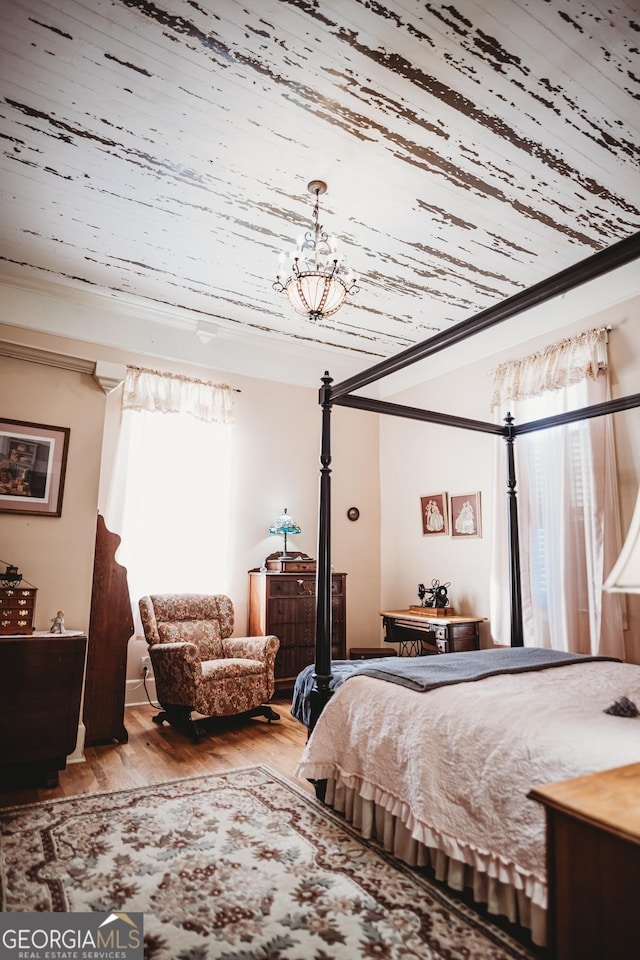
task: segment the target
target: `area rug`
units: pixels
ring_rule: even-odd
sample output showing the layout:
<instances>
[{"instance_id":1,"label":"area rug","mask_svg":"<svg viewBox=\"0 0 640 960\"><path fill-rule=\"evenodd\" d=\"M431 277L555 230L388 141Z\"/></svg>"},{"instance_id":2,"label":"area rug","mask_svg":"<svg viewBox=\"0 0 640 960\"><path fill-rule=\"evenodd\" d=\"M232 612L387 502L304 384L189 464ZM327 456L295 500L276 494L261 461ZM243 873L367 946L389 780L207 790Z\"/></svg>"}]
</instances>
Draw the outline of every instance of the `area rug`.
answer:
<instances>
[{"instance_id":1,"label":"area rug","mask_svg":"<svg viewBox=\"0 0 640 960\"><path fill-rule=\"evenodd\" d=\"M408 960L415 957L430 960L530 960L536 955L416 872L397 863L373 843L365 842L342 820L308 794L267 767L260 766L150 786L13 807L0 812L2 843L2 911L143 912L146 960L341 960Z\"/></svg>"}]
</instances>

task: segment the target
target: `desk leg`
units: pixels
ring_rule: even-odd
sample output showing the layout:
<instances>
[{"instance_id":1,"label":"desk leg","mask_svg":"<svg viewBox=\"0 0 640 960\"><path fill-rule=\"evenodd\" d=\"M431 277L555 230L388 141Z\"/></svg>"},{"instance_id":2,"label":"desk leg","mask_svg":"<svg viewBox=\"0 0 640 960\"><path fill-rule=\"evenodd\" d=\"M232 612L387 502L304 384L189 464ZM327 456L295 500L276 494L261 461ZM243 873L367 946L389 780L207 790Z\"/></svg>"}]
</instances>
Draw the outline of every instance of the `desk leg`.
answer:
<instances>
[{"instance_id":1,"label":"desk leg","mask_svg":"<svg viewBox=\"0 0 640 960\"><path fill-rule=\"evenodd\" d=\"M419 656L421 653L421 641L416 639L411 639L407 640L399 640L399 652L400 656Z\"/></svg>"}]
</instances>

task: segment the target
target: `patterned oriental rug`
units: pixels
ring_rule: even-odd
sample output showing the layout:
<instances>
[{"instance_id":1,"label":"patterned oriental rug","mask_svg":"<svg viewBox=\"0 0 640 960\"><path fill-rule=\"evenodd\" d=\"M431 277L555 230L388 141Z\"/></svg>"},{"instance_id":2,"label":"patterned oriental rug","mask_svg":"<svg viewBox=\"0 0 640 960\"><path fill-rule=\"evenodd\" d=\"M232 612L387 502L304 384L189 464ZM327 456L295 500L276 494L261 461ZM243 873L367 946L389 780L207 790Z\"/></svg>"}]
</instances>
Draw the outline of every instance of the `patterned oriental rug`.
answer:
<instances>
[{"instance_id":1,"label":"patterned oriental rug","mask_svg":"<svg viewBox=\"0 0 640 960\"><path fill-rule=\"evenodd\" d=\"M536 955L412 869L401 866L372 843L363 842L349 826L312 797L264 765L139 788L12 807L0 812L2 843L2 911L143 912L146 960L360 960L408 960L415 957L424 960L532 960Z\"/></svg>"}]
</instances>

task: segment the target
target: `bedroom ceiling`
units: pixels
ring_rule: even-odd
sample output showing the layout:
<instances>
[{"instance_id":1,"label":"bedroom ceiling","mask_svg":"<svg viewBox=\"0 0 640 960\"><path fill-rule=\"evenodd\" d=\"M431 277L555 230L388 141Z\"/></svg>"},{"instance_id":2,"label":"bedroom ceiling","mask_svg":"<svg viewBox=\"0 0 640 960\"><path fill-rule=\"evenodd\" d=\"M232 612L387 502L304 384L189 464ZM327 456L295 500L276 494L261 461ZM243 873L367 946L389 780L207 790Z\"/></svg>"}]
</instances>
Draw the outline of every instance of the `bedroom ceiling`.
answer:
<instances>
[{"instance_id":1,"label":"bedroom ceiling","mask_svg":"<svg viewBox=\"0 0 640 960\"><path fill-rule=\"evenodd\" d=\"M220 334L249 343L266 334L282 344L327 347L352 358L358 370L450 326L640 229L640 8L637 0L611 0L604 12L598 0L460 0L454 4L344 0L63 0L2 0L1 54L2 212L0 223L0 280L23 285L63 284L143 306L160 324L183 316L186 336ZM310 225L312 202L305 185L315 177L328 182L319 220L338 240L360 280L358 298L321 326L300 318L272 288L279 255ZM106 326L99 335L106 344L118 340Z\"/></svg>"}]
</instances>

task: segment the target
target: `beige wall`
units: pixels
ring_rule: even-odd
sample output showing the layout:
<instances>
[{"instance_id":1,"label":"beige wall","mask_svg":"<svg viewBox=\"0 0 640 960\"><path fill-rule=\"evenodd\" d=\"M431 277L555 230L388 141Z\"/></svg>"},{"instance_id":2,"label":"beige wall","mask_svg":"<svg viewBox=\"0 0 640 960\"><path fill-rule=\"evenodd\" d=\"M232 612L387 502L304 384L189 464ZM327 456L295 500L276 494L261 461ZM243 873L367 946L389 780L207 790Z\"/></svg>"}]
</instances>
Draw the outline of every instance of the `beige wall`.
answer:
<instances>
[{"instance_id":1,"label":"beige wall","mask_svg":"<svg viewBox=\"0 0 640 960\"><path fill-rule=\"evenodd\" d=\"M67 627L88 630L96 515L105 506L119 420L120 389L106 396L91 375L0 356L0 407L3 416L72 427L62 518L0 516L0 560L17 564L25 577L39 587L35 627L46 630L57 609L65 609ZM234 438L233 500L231 510L230 592L236 609L236 636L247 631L248 570L261 564L267 554L282 549L282 539L268 534L268 526L286 506L302 527L302 534L290 540L290 547L316 555L320 436L319 382L306 388L146 359L147 366L226 381L238 389ZM335 426L333 443L345 468L334 481L335 504L333 518L334 569L347 572L347 646L369 645L371 632L377 628L380 591L379 547L378 418L346 410ZM0 324L0 339L86 358L145 364L144 358ZM129 646L128 684L135 687L139 676L139 657L146 653L146 643L134 637ZM362 517L355 524L346 519L346 509L358 505Z\"/></svg>"},{"instance_id":2,"label":"beige wall","mask_svg":"<svg viewBox=\"0 0 640 960\"><path fill-rule=\"evenodd\" d=\"M457 612L488 617L495 448L505 446L501 439L469 431L386 417L381 425L381 492L382 514L381 539L382 601L386 608L403 607L418 601L416 591L418 582L451 581L449 596ZM492 372L500 361L523 356L561 338L556 334L538 338L472 364L393 397L396 402L488 421L492 419L490 408ZM638 392L640 353L640 299L612 308L578 324L569 324L562 335L569 335L595 326L612 325L609 348L613 397ZM449 537L423 537L421 525L420 496L445 491L453 494L481 491L483 537L463 542ZM623 534L628 529L640 481L640 408L617 414L614 418ZM629 627L625 635L627 659L640 663L640 596L627 596ZM491 644L490 624L484 624L481 642Z\"/></svg>"},{"instance_id":3,"label":"beige wall","mask_svg":"<svg viewBox=\"0 0 640 960\"><path fill-rule=\"evenodd\" d=\"M0 356L0 409L4 418L70 428L67 468L61 518L0 513L0 561L17 565L24 578L38 587L35 612L35 628L46 631L59 608L65 612L65 625L70 629L88 630L97 508L97 497L105 402L105 394L91 377L84 374Z\"/></svg>"},{"instance_id":4,"label":"beige wall","mask_svg":"<svg viewBox=\"0 0 640 960\"><path fill-rule=\"evenodd\" d=\"M332 523L334 569L348 572L348 646L370 646L380 641L380 609L416 603L418 582L451 581L450 597L458 612L489 616L488 587L494 455L496 440L485 435L335 407L333 414L332 463L333 502ZM119 396L106 396L90 375L0 356L0 408L2 416L71 427L71 439L62 518L0 516L0 561L17 564L25 577L39 588L35 627L45 630L57 609L64 608L68 626L88 629L96 511L104 501L117 427ZM266 532L271 521L286 505L303 528L294 546L316 555L320 417L316 384L301 387L150 360L80 342L0 324L0 339L95 360L140 363L199 376L222 377L238 388L234 501L232 505L231 590L237 613L236 634L245 632L247 616L247 571L282 544ZM490 372L505 355L500 354L424 384L395 399L479 419L489 419ZM447 537L422 537L419 497L431 492L477 492L482 494L484 537L463 543ZM610 348L615 395L637 392L640 333L640 303L636 301L595 317L592 324L568 325L567 334L604 322L613 325ZM628 527L640 479L640 409L615 416L623 531ZM628 658L640 663L640 597L627 597L630 629L627 634ZM145 644L135 639L130 644L129 679L134 685ZM536 339L509 354L518 357L541 345ZM345 515L349 506L358 506L361 518L353 524ZM490 626L483 625L483 642L489 642Z\"/></svg>"}]
</instances>

